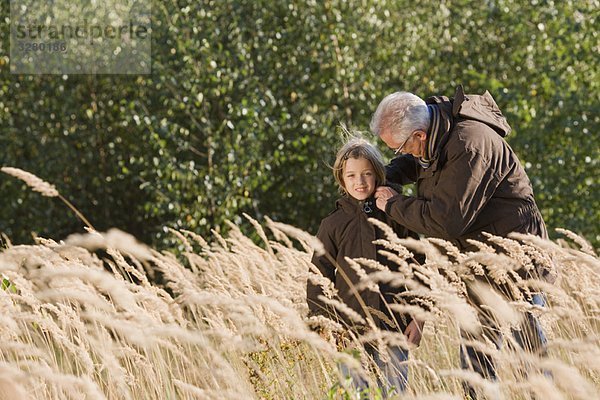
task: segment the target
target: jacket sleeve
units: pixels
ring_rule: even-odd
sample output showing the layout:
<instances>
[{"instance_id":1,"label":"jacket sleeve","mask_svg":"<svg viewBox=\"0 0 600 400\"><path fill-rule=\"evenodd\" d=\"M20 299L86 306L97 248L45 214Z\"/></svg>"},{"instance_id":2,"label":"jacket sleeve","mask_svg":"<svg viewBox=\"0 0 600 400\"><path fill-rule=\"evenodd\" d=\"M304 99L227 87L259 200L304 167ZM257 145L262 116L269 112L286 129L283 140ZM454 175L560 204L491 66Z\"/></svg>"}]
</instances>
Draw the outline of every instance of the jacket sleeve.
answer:
<instances>
[{"instance_id":1,"label":"jacket sleeve","mask_svg":"<svg viewBox=\"0 0 600 400\"><path fill-rule=\"evenodd\" d=\"M417 163L412 155L402 155L391 160L390 164L386 165L386 180L392 183L404 185L416 182L417 176Z\"/></svg>"},{"instance_id":2,"label":"jacket sleeve","mask_svg":"<svg viewBox=\"0 0 600 400\"><path fill-rule=\"evenodd\" d=\"M453 152L449 151L447 161L438 173L433 193L429 199L406 196L399 194L389 199L386 208L386 212L392 218L409 229L430 236L440 237L446 239L456 239L463 235L475 220L482 209L492 196L503 179L499 157L488 159L476 151L461 148Z\"/></svg>"},{"instance_id":3,"label":"jacket sleeve","mask_svg":"<svg viewBox=\"0 0 600 400\"><path fill-rule=\"evenodd\" d=\"M332 264L331 260L335 260L337 256L337 246L333 237L330 229L327 229L325 221L323 221L320 226L317 236L324 246L325 254L321 255L314 253L311 261L325 278L329 279L331 282L335 282L335 275L336 267ZM322 286L312 281L309 272L309 277L307 281L307 301L309 309L309 315L327 315L330 311L329 307L322 303L317 297L324 294Z\"/></svg>"}]
</instances>

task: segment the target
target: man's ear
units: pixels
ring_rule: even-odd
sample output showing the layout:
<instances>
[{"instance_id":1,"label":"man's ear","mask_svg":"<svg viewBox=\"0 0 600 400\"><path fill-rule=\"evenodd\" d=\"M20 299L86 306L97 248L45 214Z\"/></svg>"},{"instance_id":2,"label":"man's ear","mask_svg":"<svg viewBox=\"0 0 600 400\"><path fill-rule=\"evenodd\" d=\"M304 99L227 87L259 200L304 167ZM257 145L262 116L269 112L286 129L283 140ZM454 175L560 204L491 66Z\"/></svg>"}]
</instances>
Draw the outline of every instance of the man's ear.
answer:
<instances>
[{"instance_id":1,"label":"man's ear","mask_svg":"<svg viewBox=\"0 0 600 400\"><path fill-rule=\"evenodd\" d=\"M427 134L426 132L421 130L417 130L415 133L415 134L419 141L425 141L427 138Z\"/></svg>"}]
</instances>

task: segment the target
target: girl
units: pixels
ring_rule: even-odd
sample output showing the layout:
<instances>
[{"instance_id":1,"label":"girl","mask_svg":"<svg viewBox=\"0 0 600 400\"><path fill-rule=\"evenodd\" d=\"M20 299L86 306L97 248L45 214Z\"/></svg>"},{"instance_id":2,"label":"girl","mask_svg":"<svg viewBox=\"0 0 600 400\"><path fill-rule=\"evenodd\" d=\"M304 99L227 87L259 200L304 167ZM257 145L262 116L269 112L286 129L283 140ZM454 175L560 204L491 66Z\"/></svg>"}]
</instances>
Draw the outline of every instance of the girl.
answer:
<instances>
[{"instance_id":1,"label":"girl","mask_svg":"<svg viewBox=\"0 0 600 400\"><path fill-rule=\"evenodd\" d=\"M323 244L326 254L319 256L315 254L312 261L322 275L333 282L340 300L361 317L349 318L346 314L337 312L322 299L323 291L322 286L308 280L307 289L307 300L311 315L323 315L341 322L355 333L363 333L369 329L368 319L376 326L382 330L403 332L409 342L418 345L421 335L422 324L409 316L392 312L386 305L394 302L394 297L402 290L380 284L380 294L366 289L357 293L355 287L360 279L356 271L348 265L346 258L365 258L379 261L394 271L399 270L397 265L377 253L378 247L372 241L385 238L383 232L369 222L367 218L375 218L390 225L398 237L418 236L394 222L382 211L376 207L372 196L378 186L385 184L385 170L382 156L374 146L362 138L351 138L339 149L333 168L333 173L343 195L336 203L336 209L327 216L321 223L317 236ZM407 380L407 366L403 362L407 360L408 351L398 346L389 346L388 350L390 362L385 363L374 345L366 345L365 350L379 368L387 382L379 382L385 394L391 386L400 391L404 391ZM341 365L343 376L350 376L361 389L366 387L366 380L348 373L348 368ZM366 273L374 272L363 266ZM355 322L362 317L363 323Z\"/></svg>"}]
</instances>

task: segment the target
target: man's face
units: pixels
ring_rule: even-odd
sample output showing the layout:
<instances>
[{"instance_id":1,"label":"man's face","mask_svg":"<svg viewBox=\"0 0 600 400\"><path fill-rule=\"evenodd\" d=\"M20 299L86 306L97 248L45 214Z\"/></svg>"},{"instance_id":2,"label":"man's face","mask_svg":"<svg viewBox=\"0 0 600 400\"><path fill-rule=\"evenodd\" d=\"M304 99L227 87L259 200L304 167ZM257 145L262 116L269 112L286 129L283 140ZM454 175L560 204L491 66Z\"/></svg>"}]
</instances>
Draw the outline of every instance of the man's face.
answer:
<instances>
[{"instance_id":1,"label":"man's face","mask_svg":"<svg viewBox=\"0 0 600 400\"><path fill-rule=\"evenodd\" d=\"M399 142L395 140L392 134L392 130L388 128L383 128L380 136L387 146L398 154L410 154L416 157L420 157L424 156L425 143L426 139L426 133L420 130L417 130L411 133L407 139L402 142Z\"/></svg>"}]
</instances>

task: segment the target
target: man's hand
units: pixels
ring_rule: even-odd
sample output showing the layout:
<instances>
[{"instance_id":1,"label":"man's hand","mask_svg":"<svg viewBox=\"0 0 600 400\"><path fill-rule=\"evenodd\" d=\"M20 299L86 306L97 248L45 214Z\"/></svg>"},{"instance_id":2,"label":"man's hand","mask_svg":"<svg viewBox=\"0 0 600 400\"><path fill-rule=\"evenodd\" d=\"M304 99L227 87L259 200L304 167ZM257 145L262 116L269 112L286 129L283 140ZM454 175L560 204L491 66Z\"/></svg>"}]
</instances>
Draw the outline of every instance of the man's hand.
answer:
<instances>
[{"instance_id":1,"label":"man's hand","mask_svg":"<svg viewBox=\"0 0 600 400\"><path fill-rule=\"evenodd\" d=\"M376 200L376 204L378 208L385 212L386 205L388 200L392 197L398 194L396 191L389 187L385 186L381 186L376 189L374 196Z\"/></svg>"},{"instance_id":2,"label":"man's hand","mask_svg":"<svg viewBox=\"0 0 600 400\"><path fill-rule=\"evenodd\" d=\"M404 333L406 337L408 342L416 346L419 346L421 340L424 323L415 319L413 319L409 324L406 329Z\"/></svg>"}]
</instances>

